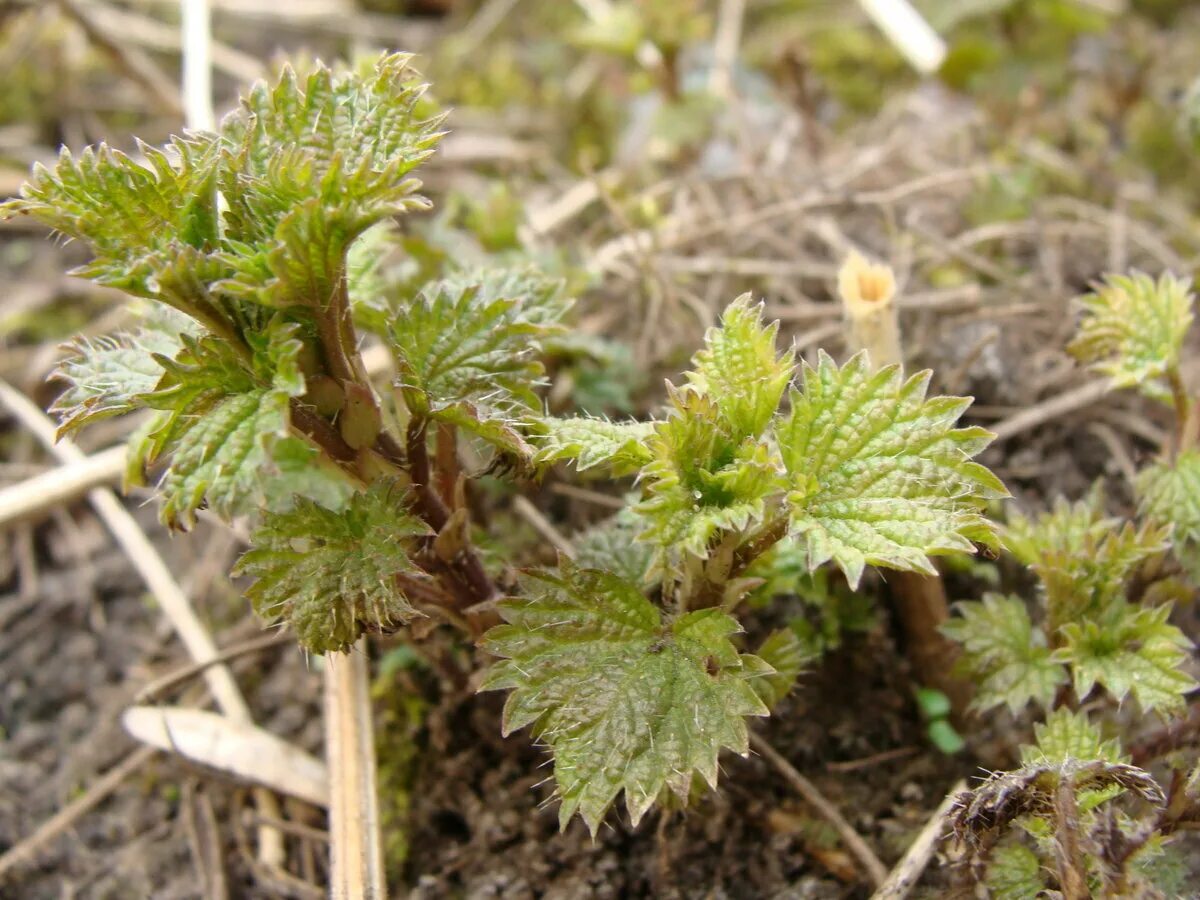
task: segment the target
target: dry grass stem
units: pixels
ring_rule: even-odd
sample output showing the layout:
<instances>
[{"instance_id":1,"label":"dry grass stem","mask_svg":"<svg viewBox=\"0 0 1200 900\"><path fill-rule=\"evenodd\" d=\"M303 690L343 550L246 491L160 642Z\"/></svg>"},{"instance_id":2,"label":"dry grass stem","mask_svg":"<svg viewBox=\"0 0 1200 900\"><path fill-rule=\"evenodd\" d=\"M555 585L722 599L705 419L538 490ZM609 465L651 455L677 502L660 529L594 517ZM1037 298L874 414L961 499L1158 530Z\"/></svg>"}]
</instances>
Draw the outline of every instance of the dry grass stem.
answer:
<instances>
[{"instance_id":1,"label":"dry grass stem","mask_svg":"<svg viewBox=\"0 0 1200 900\"><path fill-rule=\"evenodd\" d=\"M286 741L252 724L234 722L227 716L202 710L179 707L135 706L127 709L122 716L122 723L128 732L140 741L165 752L178 754L192 762L248 782L264 786L320 807L328 806L330 797L329 772L322 761Z\"/></svg>"},{"instance_id":2,"label":"dry grass stem","mask_svg":"<svg viewBox=\"0 0 1200 900\"><path fill-rule=\"evenodd\" d=\"M325 660L325 698L327 757L329 766L331 859L330 896L336 900L382 900L387 896L384 878L372 719L368 686L367 644L364 638L350 653L328 655Z\"/></svg>"}]
</instances>

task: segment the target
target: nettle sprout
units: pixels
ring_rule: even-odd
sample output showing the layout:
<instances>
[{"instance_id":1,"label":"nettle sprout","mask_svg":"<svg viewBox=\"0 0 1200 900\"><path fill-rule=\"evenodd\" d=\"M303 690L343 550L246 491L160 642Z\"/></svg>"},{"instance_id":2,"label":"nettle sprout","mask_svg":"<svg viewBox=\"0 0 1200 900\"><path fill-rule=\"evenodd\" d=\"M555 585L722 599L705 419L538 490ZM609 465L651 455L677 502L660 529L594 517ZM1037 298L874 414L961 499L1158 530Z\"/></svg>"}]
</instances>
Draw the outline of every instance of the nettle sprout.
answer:
<instances>
[{"instance_id":1,"label":"nettle sprout","mask_svg":"<svg viewBox=\"0 0 1200 900\"><path fill-rule=\"evenodd\" d=\"M961 670L978 684L974 705L981 710L1003 705L1016 714L1033 705L1044 710L1045 722L1036 726L1037 746L1023 748L1020 770L998 773L959 799L954 828L970 850L988 858L987 883L998 897L1025 897L1056 889L1065 897L1173 895L1182 867L1172 860L1172 835L1200 819L1200 768L1178 755L1167 761L1174 774L1168 792L1147 772L1130 764L1117 738L1102 739L1103 729L1116 730L1116 710L1131 700L1140 710L1172 719L1188 714L1187 696L1196 690L1191 640L1169 620L1173 597L1188 597L1200 583L1200 452L1197 448L1197 403L1186 387L1181 362L1194 302L1188 283L1166 273L1157 280L1139 273L1109 277L1081 302L1085 313L1069 351L1117 388L1132 388L1175 411L1175 428L1161 456L1137 474L1138 520L1130 523L1105 515L1101 486L1073 505L1061 499L1041 516L1014 516L1001 535L1004 547L1038 577L1039 588L1033 605L1021 597L995 594L958 605L961 616L945 625L944 632L962 643ZM1089 713L1072 709L1087 701ZM1143 753L1143 766L1156 758Z\"/></svg>"},{"instance_id":2,"label":"nettle sprout","mask_svg":"<svg viewBox=\"0 0 1200 900\"><path fill-rule=\"evenodd\" d=\"M135 410L147 416L131 442L130 481L157 469L163 522L186 530L201 509L253 519L252 544L238 568L255 578L248 596L265 621L286 624L312 653L344 652L365 633L394 633L419 616L432 616L499 658L483 676L482 689L508 691L503 731L527 727L552 750L563 824L578 811L594 831L621 792L634 822L668 791L686 800L698 775L715 785L720 750L748 751L747 717L762 716L791 688L805 656L790 631L773 633L747 653L738 616L752 563L785 537L802 549L809 571L833 562L856 587L868 565L933 574L932 556L971 552L997 538L984 507L1007 492L994 474L972 460L991 440L981 427L956 427L969 399L927 396L929 372L904 377L897 365L875 370L863 353L838 366L829 356L799 367L748 295L730 305L655 420L632 422L542 416L542 352L560 336L571 305L561 281L524 265L466 269L445 262L429 282L416 285L381 275L369 257L387 244L387 222L429 207L412 172L437 148L441 123L404 55L391 55L356 73L316 66L305 80L286 70L274 86L257 86L215 132L189 134L160 149L143 146L144 164L102 145L39 171L5 213L29 215L91 247L95 258L76 273L151 302L136 329L99 341L78 341L58 373L68 384L56 406L64 431ZM612 524L578 541L578 558L527 574L505 599L474 544L458 441L482 446L507 468L537 469L561 461L635 479L640 495ZM365 336L388 349L396 375L386 390L371 379L358 348Z\"/></svg>"}]
</instances>

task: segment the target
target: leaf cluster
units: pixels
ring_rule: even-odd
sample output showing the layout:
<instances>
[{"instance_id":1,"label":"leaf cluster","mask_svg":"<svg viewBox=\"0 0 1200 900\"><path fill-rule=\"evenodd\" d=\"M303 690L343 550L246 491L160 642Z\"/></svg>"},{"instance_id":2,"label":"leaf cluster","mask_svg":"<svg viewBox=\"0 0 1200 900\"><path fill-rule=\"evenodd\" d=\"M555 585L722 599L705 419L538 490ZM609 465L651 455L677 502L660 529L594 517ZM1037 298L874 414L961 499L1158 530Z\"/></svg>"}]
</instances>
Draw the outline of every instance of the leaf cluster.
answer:
<instances>
[{"instance_id":1,"label":"leaf cluster","mask_svg":"<svg viewBox=\"0 0 1200 900\"><path fill-rule=\"evenodd\" d=\"M1005 704L1015 713L1032 701L1048 709L1055 704L1060 687L1071 682L1080 701L1090 695L1098 684L1119 702L1131 696L1145 709L1174 714L1183 711L1186 695L1198 686L1186 668L1191 642L1168 620L1171 605L1145 606L1127 599L1127 588L1146 562L1159 557L1168 549L1170 529L1151 524L1122 526L1102 514L1100 494L1072 505L1060 499L1051 511L1034 518L1015 515L1004 535L1005 547L1037 574L1042 621L1035 624L1025 601L1021 597L990 594L980 600L957 604L961 615L943 626L946 633L964 646L959 669L979 684L974 704L981 709Z\"/></svg>"},{"instance_id":2,"label":"leaf cluster","mask_svg":"<svg viewBox=\"0 0 1200 900\"><path fill-rule=\"evenodd\" d=\"M776 349L776 325L763 324L761 308L744 295L729 306L679 385L669 385L667 410L652 421L541 417L530 430L537 464L572 461L579 470L635 477L639 496L617 522L582 543L579 558L596 569L563 562L557 570L535 574L530 588L500 607L506 623L488 634L484 646L507 660L493 669L486 687L510 689L505 728L528 726L552 749L564 823L577 810L594 830L621 791L635 822L664 788L686 798L696 773L713 784L718 750L746 751L745 716L764 715L785 696L814 652L790 627L770 634L753 655L737 651L731 639L742 629L732 612L759 580L749 574L751 564L785 538L809 574L833 560L855 587L868 564L933 573L932 556L964 551L996 537L983 508L1006 491L993 474L971 460L991 438L983 429L954 427L969 400L927 396L928 372L904 378L896 367L875 371L864 353L840 367L823 353L816 366L797 367L793 355ZM608 534L641 541L645 554L615 553Z\"/></svg>"},{"instance_id":3,"label":"leaf cluster","mask_svg":"<svg viewBox=\"0 0 1200 900\"><path fill-rule=\"evenodd\" d=\"M75 273L160 303L185 315L186 325L173 318L169 329L149 323L134 333L78 344L58 373L68 386L56 405L64 432L108 416L145 408L155 412L136 440L132 476L141 478L140 466L170 461L162 478L164 522L187 528L203 505L227 515L252 510L270 498L262 485L295 469L302 452L291 436L333 449L347 469L353 451L338 441L336 429L307 413L324 376L343 382L357 373L347 318L346 275L348 250L367 229L399 213L427 205L410 174L437 146L439 121L403 53L382 57L367 72L336 72L318 64L304 80L287 67L275 85L258 84L215 133L191 133L160 148L138 145L144 163L104 145L75 155L65 149L54 167L37 167L21 198L4 205L3 213L29 215L90 247L95 256ZM329 496L330 490L313 484L315 494Z\"/></svg>"}]
</instances>

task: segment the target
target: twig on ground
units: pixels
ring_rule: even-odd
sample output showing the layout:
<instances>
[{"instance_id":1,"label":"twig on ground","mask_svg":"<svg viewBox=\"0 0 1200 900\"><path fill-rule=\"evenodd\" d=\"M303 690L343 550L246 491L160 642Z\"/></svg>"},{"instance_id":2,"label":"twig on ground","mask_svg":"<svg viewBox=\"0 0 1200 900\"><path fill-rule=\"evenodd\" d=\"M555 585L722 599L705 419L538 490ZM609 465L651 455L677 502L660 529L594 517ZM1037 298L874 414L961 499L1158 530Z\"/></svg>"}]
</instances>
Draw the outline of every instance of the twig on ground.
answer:
<instances>
[{"instance_id":1,"label":"twig on ground","mask_svg":"<svg viewBox=\"0 0 1200 900\"><path fill-rule=\"evenodd\" d=\"M960 780L948 793L899 862L873 896L871 900L903 900L919 880L939 841L944 835L948 817L960 792L966 789L966 782Z\"/></svg>"},{"instance_id":2,"label":"twig on ground","mask_svg":"<svg viewBox=\"0 0 1200 900\"><path fill-rule=\"evenodd\" d=\"M175 670L147 684L140 689L132 701L136 704L144 704L154 700L164 693L201 674L212 666L223 664L241 656L257 652L284 644L294 643L295 637L291 633L283 632L258 637L224 649L212 659L202 662L196 662Z\"/></svg>"},{"instance_id":3,"label":"twig on ground","mask_svg":"<svg viewBox=\"0 0 1200 900\"><path fill-rule=\"evenodd\" d=\"M906 0L859 0L862 7L914 69L925 76L934 72L942 65L948 51L945 43L918 11Z\"/></svg>"},{"instance_id":4,"label":"twig on ground","mask_svg":"<svg viewBox=\"0 0 1200 900\"><path fill-rule=\"evenodd\" d=\"M226 716L204 710L175 706L131 706L122 714L122 723L127 731L141 741L160 750L175 753L195 763L251 783L265 786L319 807L328 806L330 797L329 772L323 762L300 748L251 723L235 722Z\"/></svg>"},{"instance_id":5,"label":"twig on ground","mask_svg":"<svg viewBox=\"0 0 1200 900\"><path fill-rule=\"evenodd\" d=\"M13 523L46 514L94 488L118 480L125 469L126 447L116 446L74 462L39 474L0 490L0 529Z\"/></svg>"},{"instance_id":6,"label":"twig on ground","mask_svg":"<svg viewBox=\"0 0 1200 900\"><path fill-rule=\"evenodd\" d=\"M891 761L915 754L921 749L916 746L906 746L892 749L861 758L843 761L830 762L825 765L827 771L835 773L846 773L874 767Z\"/></svg>"},{"instance_id":7,"label":"twig on ground","mask_svg":"<svg viewBox=\"0 0 1200 900\"><path fill-rule=\"evenodd\" d=\"M877 887L883 884L888 874L887 870L872 850L830 801L824 797L814 784L793 767L773 746L758 734L751 732L750 743L753 749L772 765L819 815L834 827L849 852L855 856L865 871L870 881Z\"/></svg>"},{"instance_id":8,"label":"twig on ground","mask_svg":"<svg viewBox=\"0 0 1200 900\"><path fill-rule=\"evenodd\" d=\"M0 881L8 874L31 860L39 850L97 806L118 788L123 781L135 773L158 753L155 748L143 746L136 749L121 762L109 770L77 797L45 821L32 833L7 850L0 858Z\"/></svg>"},{"instance_id":9,"label":"twig on ground","mask_svg":"<svg viewBox=\"0 0 1200 900\"><path fill-rule=\"evenodd\" d=\"M228 900L229 894L222 850L222 844L212 803L207 793L197 791L194 778L185 783L182 798L183 818L201 894L207 900Z\"/></svg>"},{"instance_id":10,"label":"twig on ground","mask_svg":"<svg viewBox=\"0 0 1200 900\"><path fill-rule=\"evenodd\" d=\"M572 558L575 554L575 549L571 541L562 534L536 507L533 503L523 496L517 496L513 501L513 509L532 526L535 530L565 555Z\"/></svg>"},{"instance_id":11,"label":"twig on ground","mask_svg":"<svg viewBox=\"0 0 1200 900\"><path fill-rule=\"evenodd\" d=\"M619 510L625 508L626 504L621 498L562 482L556 482L550 486L551 491L558 494L612 509Z\"/></svg>"},{"instance_id":12,"label":"twig on ground","mask_svg":"<svg viewBox=\"0 0 1200 900\"><path fill-rule=\"evenodd\" d=\"M90 41L113 60L131 79L142 87L156 106L164 113L177 119L183 116L183 106L170 78L166 77L153 60L141 51L129 45L95 18L91 4L84 4L74 0L56 0L64 12L79 25Z\"/></svg>"},{"instance_id":13,"label":"twig on ground","mask_svg":"<svg viewBox=\"0 0 1200 900\"><path fill-rule=\"evenodd\" d=\"M1110 390L1107 381L1099 380L1086 383L1076 388L1063 392L1025 409L1018 413L989 427L995 435L994 444L999 444L1057 418L1078 411L1099 401Z\"/></svg>"},{"instance_id":14,"label":"twig on ground","mask_svg":"<svg viewBox=\"0 0 1200 900\"><path fill-rule=\"evenodd\" d=\"M96 487L88 493L89 500L140 575L191 656L198 662L208 662L218 655L216 645L160 555L136 521L111 490ZM58 460L74 464L87 458L74 443L67 440L56 442L56 429L44 412L30 400L5 382L0 381L0 401ZM253 724L250 711L228 668L223 665L215 665L204 672L206 682L219 708L235 722ZM265 861L282 861L284 857L282 836L275 830L264 830L260 837L260 849ZM254 795L263 813L278 816L278 806L269 791L258 790Z\"/></svg>"},{"instance_id":15,"label":"twig on ground","mask_svg":"<svg viewBox=\"0 0 1200 900\"><path fill-rule=\"evenodd\" d=\"M182 0L182 90L186 124L191 129L199 131L211 131L215 123L212 95L212 62L211 11L207 0Z\"/></svg>"},{"instance_id":16,"label":"twig on ground","mask_svg":"<svg viewBox=\"0 0 1200 900\"><path fill-rule=\"evenodd\" d=\"M709 88L715 96L729 99L733 92L733 73L736 63L738 50L741 39L746 0L721 0L714 43L714 62L709 79Z\"/></svg>"}]
</instances>

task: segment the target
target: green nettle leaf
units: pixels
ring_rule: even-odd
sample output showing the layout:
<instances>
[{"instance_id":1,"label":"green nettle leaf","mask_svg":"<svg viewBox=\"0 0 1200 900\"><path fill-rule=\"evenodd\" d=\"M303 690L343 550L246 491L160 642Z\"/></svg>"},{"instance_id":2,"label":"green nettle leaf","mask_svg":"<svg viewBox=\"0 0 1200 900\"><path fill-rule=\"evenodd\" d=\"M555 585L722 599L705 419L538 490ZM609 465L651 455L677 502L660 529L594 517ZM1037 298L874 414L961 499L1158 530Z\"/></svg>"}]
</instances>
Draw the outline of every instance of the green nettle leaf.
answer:
<instances>
[{"instance_id":1,"label":"green nettle leaf","mask_svg":"<svg viewBox=\"0 0 1200 900\"><path fill-rule=\"evenodd\" d=\"M239 559L236 570L256 578L247 593L257 613L269 622L285 622L294 630L301 644L315 653L347 651L365 631L387 630L418 615L405 595L397 576L420 580L426 577L410 560L414 540L430 533L426 525L406 511L404 491L394 483L379 481L363 492L352 495L341 510L333 511L301 497L290 512L267 515L252 536L252 548Z\"/></svg>"},{"instance_id":2,"label":"green nettle leaf","mask_svg":"<svg viewBox=\"0 0 1200 900\"><path fill-rule=\"evenodd\" d=\"M682 551L702 556L711 540L721 531L742 530L764 518L768 501L783 489L778 456L769 446L753 437L738 441L730 435L712 399L690 391L672 393L673 406L666 420L657 424L647 446L654 459L641 470L645 497L634 509L648 522L642 538L659 543L670 552Z\"/></svg>"},{"instance_id":3,"label":"green nettle leaf","mask_svg":"<svg viewBox=\"0 0 1200 900\"><path fill-rule=\"evenodd\" d=\"M1190 281L1164 272L1156 282L1147 274L1138 272L1128 276L1108 275L1095 293L1082 298L1085 314L1077 336L1069 347L1070 352L1094 370L1111 378L1113 387L1139 387L1153 397L1164 398L1170 395L1157 381L1179 364L1184 338L1193 318Z\"/></svg>"},{"instance_id":4,"label":"green nettle leaf","mask_svg":"<svg viewBox=\"0 0 1200 900\"><path fill-rule=\"evenodd\" d=\"M224 517L251 510L263 496L262 472L271 460L272 443L287 436L288 414L288 395L270 388L225 396L211 404L199 404L189 407L190 426L173 440L171 464L158 486L163 500L161 515L167 526L190 528L195 522L195 511L205 504Z\"/></svg>"},{"instance_id":5,"label":"green nettle leaf","mask_svg":"<svg viewBox=\"0 0 1200 900\"><path fill-rule=\"evenodd\" d=\"M1031 622L1026 605L1020 598L989 593L979 602L963 602L955 605L962 617L949 620L942 628L943 632L964 646L958 668L975 682L978 689L972 706L982 711L1005 703L1014 714L1032 701L1049 709L1060 685L1066 682L1067 674L1062 665L1054 661L1044 633Z\"/></svg>"},{"instance_id":6,"label":"green nettle leaf","mask_svg":"<svg viewBox=\"0 0 1200 900\"><path fill-rule=\"evenodd\" d=\"M617 575L627 582L648 587L652 586L651 568L654 555L652 545L635 540L643 524L628 506L606 521L572 538L575 549L575 563L582 568L600 569Z\"/></svg>"},{"instance_id":7,"label":"green nettle leaf","mask_svg":"<svg viewBox=\"0 0 1200 900\"><path fill-rule=\"evenodd\" d=\"M704 349L698 352L693 361L693 371L686 374L690 385L715 403L722 421L733 435L756 437L762 433L776 412L794 371L794 354L789 352L781 356L776 353L777 322L766 326L762 325L762 304L752 305L750 294L743 294L726 309L719 327L711 328L706 336Z\"/></svg>"},{"instance_id":8,"label":"green nettle leaf","mask_svg":"<svg viewBox=\"0 0 1200 900\"><path fill-rule=\"evenodd\" d=\"M1120 530L1113 528L1101 537L1088 533L1078 547L1056 546L1050 535L1040 550L1040 559L1031 567L1042 581L1051 628L1086 617L1102 616L1109 607L1123 600L1124 586L1146 560L1166 551L1170 529L1147 521L1139 527L1128 521Z\"/></svg>"},{"instance_id":9,"label":"green nettle leaf","mask_svg":"<svg viewBox=\"0 0 1200 900\"><path fill-rule=\"evenodd\" d=\"M1101 760L1112 763L1125 763L1129 760L1122 752L1119 740L1104 740L1098 727L1091 723L1085 713L1062 708L1048 713L1045 722L1034 724L1035 745L1021 745L1021 760L1023 765L1057 764L1072 760L1082 761Z\"/></svg>"},{"instance_id":10,"label":"green nettle leaf","mask_svg":"<svg viewBox=\"0 0 1200 900\"><path fill-rule=\"evenodd\" d=\"M394 221L389 220L374 226L362 234L349 248L346 261L347 290L356 324L381 335L386 334L394 312L389 301L389 259L400 245L401 235Z\"/></svg>"},{"instance_id":11,"label":"green nettle leaf","mask_svg":"<svg viewBox=\"0 0 1200 900\"><path fill-rule=\"evenodd\" d=\"M0 205L0 214L28 214L63 234L89 243L96 257L73 273L141 296L159 297L154 273L182 247L209 249L217 242L215 177L218 154L215 135L193 135L174 139L168 147L177 163L161 150L139 143L146 166L103 144L85 150L76 158L64 147L55 166L49 168L36 164L30 181L22 188L22 198Z\"/></svg>"},{"instance_id":12,"label":"green nettle leaf","mask_svg":"<svg viewBox=\"0 0 1200 900\"><path fill-rule=\"evenodd\" d=\"M529 289L519 281L508 279L498 284L485 278L474 282L458 279L436 283L399 312L391 324L390 343L400 370L399 386L413 411L423 415L464 400L512 417L539 405L534 389L544 370L537 356L541 338L555 330L557 323L542 292L499 295L510 282L515 292Z\"/></svg>"},{"instance_id":13,"label":"green nettle leaf","mask_svg":"<svg viewBox=\"0 0 1200 900\"><path fill-rule=\"evenodd\" d=\"M50 411L60 417L59 436L67 434L89 423L133 411L144 406L144 398L153 392L164 373L164 369L154 358L155 354L174 356L182 347L177 337L162 331L146 329L136 334L123 334L95 339L79 338L67 346L71 354L59 364L54 376L67 382L68 387L56 400Z\"/></svg>"},{"instance_id":14,"label":"green nettle leaf","mask_svg":"<svg viewBox=\"0 0 1200 900\"><path fill-rule=\"evenodd\" d=\"M292 510L300 498L305 498L330 509L341 510L355 491L343 470L304 439L291 436L272 441L269 475L260 475L266 511L280 513Z\"/></svg>"},{"instance_id":15,"label":"green nettle leaf","mask_svg":"<svg viewBox=\"0 0 1200 900\"><path fill-rule=\"evenodd\" d=\"M440 137L440 118L433 115L405 53L381 57L367 77L318 66L302 84L288 67L274 87L258 84L221 126L223 166L217 183L226 203L224 248L220 256L230 273L221 288L272 307L329 305L346 270L346 255L354 241L371 227L407 210L426 208L429 202L417 194L421 182L407 176L433 152Z\"/></svg>"},{"instance_id":16,"label":"green nettle leaf","mask_svg":"<svg viewBox=\"0 0 1200 900\"><path fill-rule=\"evenodd\" d=\"M751 685L765 705L772 710L792 691L800 674L815 660L815 656L791 628L783 628L773 631L763 642L755 656L770 668L764 675L751 681Z\"/></svg>"},{"instance_id":17,"label":"green nettle leaf","mask_svg":"<svg viewBox=\"0 0 1200 900\"><path fill-rule=\"evenodd\" d=\"M1194 579L1200 583L1200 450L1190 449L1180 454L1174 463L1158 462L1139 472L1136 485L1141 511L1146 516L1165 525L1173 525L1172 540L1175 553Z\"/></svg>"},{"instance_id":18,"label":"green nettle leaf","mask_svg":"<svg viewBox=\"0 0 1200 900\"><path fill-rule=\"evenodd\" d=\"M534 451L517 427L506 419L509 412L463 401L433 409L429 416L435 420L455 427L471 434L501 451L523 460L532 458Z\"/></svg>"},{"instance_id":19,"label":"green nettle leaf","mask_svg":"<svg viewBox=\"0 0 1200 900\"><path fill-rule=\"evenodd\" d=\"M611 422L605 419L579 418L566 419L546 417L538 420L534 427L538 433L534 439L538 449L534 459L535 463L546 463L564 460L574 460L577 470L582 471L603 465L612 474L617 476L635 473L654 458L646 443L656 427L653 422Z\"/></svg>"},{"instance_id":20,"label":"green nettle leaf","mask_svg":"<svg viewBox=\"0 0 1200 900\"><path fill-rule=\"evenodd\" d=\"M823 352L816 368L804 366L804 391L791 393L791 412L778 426L778 441L791 482L789 497L792 528L806 539L811 567L833 559L856 586L867 564L934 574L929 556L973 550L972 541L994 543L996 529L981 513L988 500L1008 496L1001 482L986 468L970 460L992 440L985 429L952 427L971 400L952 397L925 397L931 373L923 372L903 380L897 366L873 371L864 352L857 355L840 368Z\"/></svg>"},{"instance_id":21,"label":"green nettle leaf","mask_svg":"<svg viewBox=\"0 0 1200 900\"><path fill-rule=\"evenodd\" d=\"M635 825L666 787L685 800L697 772L712 786L717 780L719 750L728 748L742 754L749 752L745 717L767 715L767 709L753 689L751 679L770 670L760 659L739 654L729 638L741 629L733 618L716 609L703 609L666 621L636 586L604 571L580 569L565 561L557 574L540 573L529 580L527 599L504 600L500 608L506 622L485 635L484 648L503 659L487 673L484 690L512 689L504 710L504 734L529 725L553 752L562 827L578 811L594 833L619 793L624 790L626 806Z\"/></svg>"},{"instance_id":22,"label":"green nettle leaf","mask_svg":"<svg viewBox=\"0 0 1200 900\"><path fill-rule=\"evenodd\" d=\"M154 391L141 399L145 406L162 411L152 430L140 439L134 457L151 465L163 454L171 454L171 462L159 485L163 498L162 519L171 527L189 527L195 523L195 511L206 503L226 517L261 506L266 496L264 476L275 471L272 453L276 444L288 437L290 399L302 393L305 385L295 362L301 346L291 325L270 327L248 370L232 347L214 338L183 337L183 348L174 359L159 355L152 358L165 370Z\"/></svg>"},{"instance_id":23,"label":"green nettle leaf","mask_svg":"<svg viewBox=\"0 0 1200 900\"><path fill-rule=\"evenodd\" d=\"M1118 518L1104 516L1104 500L1101 482L1097 482L1085 499L1072 503L1061 497L1057 498L1049 511L1036 516L1026 516L1015 510L1010 510L1009 519L1001 534L1003 547L1021 563L1034 568L1042 561L1046 547L1060 549L1065 555L1079 556L1091 549L1121 522Z\"/></svg>"},{"instance_id":24,"label":"green nettle leaf","mask_svg":"<svg viewBox=\"0 0 1200 900\"><path fill-rule=\"evenodd\" d=\"M1047 888L1041 873L1041 864L1037 855L1030 849L1020 844L1013 843L1000 846L993 851L987 867L986 884L991 896L997 900L1026 900L1039 896Z\"/></svg>"},{"instance_id":25,"label":"green nettle leaf","mask_svg":"<svg viewBox=\"0 0 1200 900\"><path fill-rule=\"evenodd\" d=\"M1170 604L1154 608L1139 608L1125 603L1103 621L1088 621L1065 624L1061 630L1065 644L1053 657L1072 666L1076 694L1083 700L1098 683L1120 702L1131 693L1143 709L1178 715L1186 709L1184 696L1197 688L1197 683L1183 668L1189 658L1192 642L1176 627L1166 622L1170 612Z\"/></svg>"}]
</instances>

